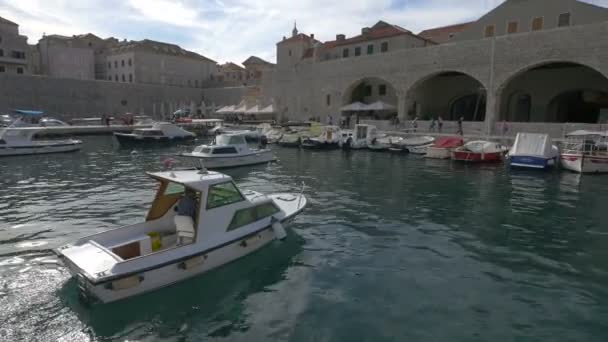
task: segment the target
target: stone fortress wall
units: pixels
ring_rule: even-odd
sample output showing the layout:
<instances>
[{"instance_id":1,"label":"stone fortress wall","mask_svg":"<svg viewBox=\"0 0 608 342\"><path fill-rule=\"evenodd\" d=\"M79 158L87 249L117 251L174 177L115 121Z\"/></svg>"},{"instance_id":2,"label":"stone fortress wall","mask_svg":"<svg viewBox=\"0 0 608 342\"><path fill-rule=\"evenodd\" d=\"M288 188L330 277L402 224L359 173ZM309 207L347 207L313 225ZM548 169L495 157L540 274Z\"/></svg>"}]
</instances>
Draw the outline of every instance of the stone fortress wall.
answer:
<instances>
[{"instance_id":1,"label":"stone fortress wall","mask_svg":"<svg viewBox=\"0 0 608 342\"><path fill-rule=\"evenodd\" d=\"M129 112L136 114L143 114L156 118L166 118L171 113L180 108L189 108L193 105L200 106L203 101L207 107L213 104L217 106L238 104L248 91L248 87L214 88L199 89L195 88L88 80L63 79L40 76L18 75L0 75L0 113L9 112L14 109L32 109L41 110L51 116L65 119L91 117L98 117L102 114L122 114Z\"/></svg>"}]
</instances>

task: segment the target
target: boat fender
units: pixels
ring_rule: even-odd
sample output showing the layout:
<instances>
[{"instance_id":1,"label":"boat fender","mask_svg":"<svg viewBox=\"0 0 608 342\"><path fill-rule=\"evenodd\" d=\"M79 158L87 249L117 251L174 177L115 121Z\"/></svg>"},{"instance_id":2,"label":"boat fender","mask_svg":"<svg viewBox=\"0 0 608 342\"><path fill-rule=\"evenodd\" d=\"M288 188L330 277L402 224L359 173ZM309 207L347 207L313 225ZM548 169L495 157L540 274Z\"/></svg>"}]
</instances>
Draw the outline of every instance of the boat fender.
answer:
<instances>
[{"instance_id":1,"label":"boat fender","mask_svg":"<svg viewBox=\"0 0 608 342\"><path fill-rule=\"evenodd\" d=\"M280 221L273 217L271 220L271 226L273 230L275 237L279 240L284 240L287 236L286 232Z\"/></svg>"},{"instance_id":2,"label":"boat fender","mask_svg":"<svg viewBox=\"0 0 608 342\"><path fill-rule=\"evenodd\" d=\"M144 278L145 277L136 275L137 276L133 276L113 281L107 284L105 288L116 291L121 290L128 289L139 285L144 279Z\"/></svg>"}]
</instances>

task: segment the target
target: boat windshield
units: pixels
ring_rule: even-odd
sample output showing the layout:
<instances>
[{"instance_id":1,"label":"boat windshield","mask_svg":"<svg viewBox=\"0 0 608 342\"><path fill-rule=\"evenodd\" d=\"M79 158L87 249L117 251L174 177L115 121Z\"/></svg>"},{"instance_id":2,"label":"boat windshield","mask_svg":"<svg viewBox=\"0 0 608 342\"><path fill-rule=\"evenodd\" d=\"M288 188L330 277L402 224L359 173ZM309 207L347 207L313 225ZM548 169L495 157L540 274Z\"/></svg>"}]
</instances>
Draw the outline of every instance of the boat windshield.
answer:
<instances>
[{"instance_id":1,"label":"boat windshield","mask_svg":"<svg viewBox=\"0 0 608 342\"><path fill-rule=\"evenodd\" d=\"M207 154L210 153L211 149L209 147L203 146L199 146L194 149L195 154L196 153L203 153Z\"/></svg>"},{"instance_id":2,"label":"boat windshield","mask_svg":"<svg viewBox=\"0 0 608 342\"><path fill-rule=\"evenodd\" d=\"M156 194L154 202L152 204L147 216L147 221L155 220L165 215L177 202L181 198L185 192L185 186L181 184L164 180L162 180Z\"/></svg>"},{"instance_id":3,"label":"boat windshield","mask_svg":"<svg viewBox=\"0 0 608 342\"><path fill-rule=\"evenodd\" d=\"M210 187L207 199L207 203L206 207L208 210L243 201L245 199L240 192L232 182L227 182L225 183L216 184Z\"/></svg>"},{"instance_id":4,"label":"boat windshield","mask_svg":"<svg viewBox=\"0 0 608 342\"><path fill-rule=\"evenodd\" d=\"M230 135L232 136L225 135L221 135L216 138L216 145L239 145L246 144L246 142L244 136L238 135Z\"/></svg>"}]
</instances>

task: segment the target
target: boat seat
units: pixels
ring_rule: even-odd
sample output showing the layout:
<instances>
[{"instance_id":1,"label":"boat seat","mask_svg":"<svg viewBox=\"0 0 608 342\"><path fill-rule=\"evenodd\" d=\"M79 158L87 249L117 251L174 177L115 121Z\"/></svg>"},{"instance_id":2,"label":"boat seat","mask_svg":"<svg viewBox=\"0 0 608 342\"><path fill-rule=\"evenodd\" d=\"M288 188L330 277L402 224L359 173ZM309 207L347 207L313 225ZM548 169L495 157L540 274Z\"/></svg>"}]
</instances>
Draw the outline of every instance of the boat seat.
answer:
<instances>
[{"instance_id":1,"label":"boat seat","mask_svg":"<svg viewBox=\"0 0 608 342\"><path fill-rule=\"evenodd\" d=\"M176 227L177 239L177 245L183 245L193 243L195 238L195 234L194 221L190 216L176 215L174 218L174 222Z\"/></svg>"}]
</instances>

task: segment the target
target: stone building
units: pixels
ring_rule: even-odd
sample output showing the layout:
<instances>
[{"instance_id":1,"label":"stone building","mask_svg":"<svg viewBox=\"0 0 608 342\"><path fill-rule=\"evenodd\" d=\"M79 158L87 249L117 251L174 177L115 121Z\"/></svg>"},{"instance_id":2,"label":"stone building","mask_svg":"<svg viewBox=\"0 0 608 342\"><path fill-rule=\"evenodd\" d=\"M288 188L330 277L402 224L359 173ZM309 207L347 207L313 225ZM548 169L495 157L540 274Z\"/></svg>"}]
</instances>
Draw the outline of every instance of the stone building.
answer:
<instances>
[{"instance_id":1,"label":"stone building","mask_svg":"<svg viewBox=\"0 0 608 342\"><path fill-rule=\"evenodd\" d=\"M19 34L19 25L0 16L0 73L19 74L29 74L29 48L27 42L27 37Z\"/></svg>"},{"instance_id":2,"label":"stone building","mask_svg":"<svg viewBox=\"0 0 608 342\"><path fill-rule=\"evenodd\" d=\"M140 41L121 42L110 51L106 59L107 75L107 81L166 85L198 88L211 79L216 70L216 62L199 54L183 49L177 45L154 41L148 39Z\"/></svg>"},{"instance_id":3,"label":"stone building","mask_svg":"<svg viewBox=\"0 0 608 342\"><path fill-rule=\"evenodd\" d=\"M53 35L47 35L40 39L38 43L34 48L32 52L32 57L34 69L34 73L59 78L65 78L87 80L105 80L107 76L106 64L106 60L109 50L118 44L118 40L114 38L103 39L90 33L89 34L69 36Z\"/></svg>"},{"instance_id":4,"label":"stone building","mask_svg":"<svg viewBox=\"0 0 608 342\"><path fill-rule=\"evenodd\" d=\"M245 83L248 78L248 76L245 68L236 64L231 62L228 62L220 65L220 75L217 79L217 81L226 83L239 84Z\"/></svg>"},{"instance_id":5,"label":"stone building","mask_svg":"<svg viewBox=\"0 0 608 342\"><path fill-rule=\"evenodd\" d=\"M312 116L340 116L340 108L354 100L368 101L379 99L396 106L401 121L417 116L423 120L441 116L446 120L454 120L462 116L485 132L492 132L499 120L507 120L533 128L548 129L556 122L555 131L561 132L563 122L596 123L608 120L608 39L608 9L573 0L508 0L478 20L442 39L415 35L395 26L387 31L402 31L401 43L392 44L389 37L370 36L366 29L349 44L335 46L336 42L349 42L341 36L336 41L320 43L313 36L299 33L295 30L290 38L284 39L277 44L277 66L264 92L273 99L280 114L291 119L305 119ZM385 41L389 42L387 51L381 47ZM391 27L388 23L380 22L380 27ZM361 46L360 54L352 52Z\"/></svg>"}]
</instances>

